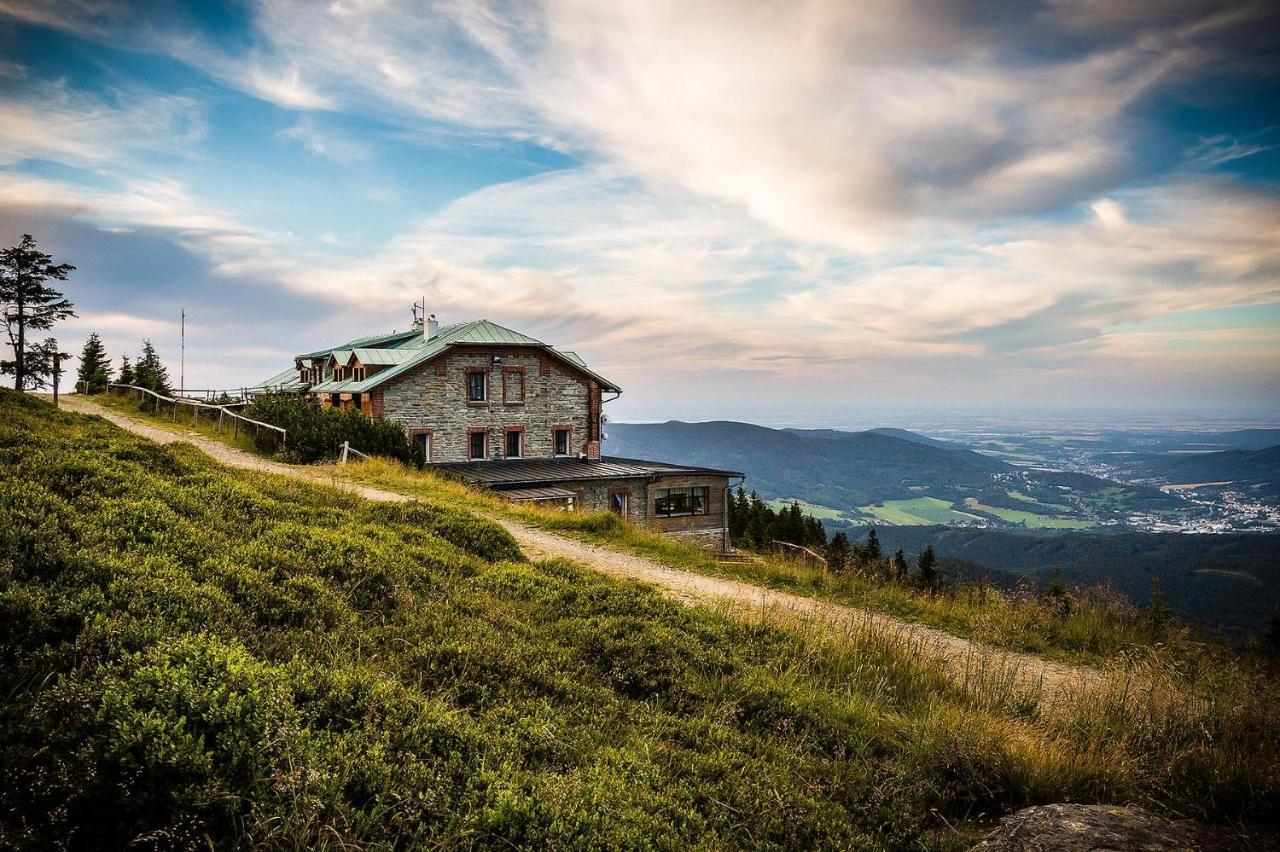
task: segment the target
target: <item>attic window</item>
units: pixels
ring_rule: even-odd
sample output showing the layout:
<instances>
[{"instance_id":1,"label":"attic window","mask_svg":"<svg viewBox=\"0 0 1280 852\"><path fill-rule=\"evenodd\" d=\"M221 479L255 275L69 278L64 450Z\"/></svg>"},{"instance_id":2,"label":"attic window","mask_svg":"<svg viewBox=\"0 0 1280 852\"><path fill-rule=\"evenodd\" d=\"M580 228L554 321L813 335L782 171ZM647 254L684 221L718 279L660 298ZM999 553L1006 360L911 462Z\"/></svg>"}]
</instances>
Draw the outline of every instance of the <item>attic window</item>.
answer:
<instances>
[{"instance_id":1,"label":"attic window","mask_svg":"<svg viewBox=\"0 0 1280 852\"><path fill-rule=\"evenodd\" d=\"M363 381L366 377L366 368L362 366L353 368L353 379L356 381Z\"/></svg>"}]
</instances>

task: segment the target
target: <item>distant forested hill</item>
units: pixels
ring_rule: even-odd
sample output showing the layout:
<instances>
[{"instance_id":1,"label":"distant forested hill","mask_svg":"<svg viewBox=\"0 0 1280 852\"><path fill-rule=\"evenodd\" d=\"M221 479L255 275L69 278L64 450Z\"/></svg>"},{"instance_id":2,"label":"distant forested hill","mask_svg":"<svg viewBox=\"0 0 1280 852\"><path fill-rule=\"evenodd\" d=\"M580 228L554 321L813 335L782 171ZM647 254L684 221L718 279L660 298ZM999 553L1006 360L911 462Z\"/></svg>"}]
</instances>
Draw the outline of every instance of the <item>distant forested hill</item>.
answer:
<instances>
[{"instance_id":1,"label":"distant forested hill","mask_svg":"<svg viewBox=\"0 0 1280 852\"><path fill-rule=\"evenodd\" d=\"M1126 462L1125 471L1129 476L1158 478L1170 483L1196 483L1231 482L1236 488L1254 496L1274 498L1280 496L1280 445L1257 450L1230 450L1219 452L1178 454L1142 455L1133 457Z\"/></svg>"},{"instance_id":2,"label":"distant forested hill","mask_svg":"<svg viewBox=\"0 0 1280 852\"><path fill-rule=\"evenodd\" d=\"M749 487L767 498L794 498L847 511L879 502L928 496L951 502L974 496L991 505L1026 508L1026 503L1010 502L1007 486L994 483L997 475L1023 478L1021 487L1042 486L1038 494L1051 503L1062 488L1085 494L1123 490L1127 506L1159 506L1177 501L1153 488L1125 487L1085 474L1027 470L949 443L893 428L850 433L834 430L778 430L740 422L718 421L695 423L671 421L659 424L609 424L605 454L732 469L746 473Z\"/></svg>"},{"instance_id":3,"label":"distant forested hill","mask_svg":"<svg viewBox=\"0 0 1280 852\"><path fill-rule=\"evenodd\" d=\"M925 489L934 496L960 500L990 485L993 474L1014 470L1010 465L965 449L950 449L929 439L911 440L877 431L859 432L777 430L739 422L719 421L696 423L673 421L660 424L609 424L606 454L742 470L748 477L750 486L766 497L797 497L814 503L848 509L882 500L914 497Z\"/></svg>"},{"instance_id":4,"label":"distant forested hill","mask_svg":"<svg viewBox=\"0 0 1280 852\"><path fill-rule=\"evenodd\" d=\"M1153 579L1159 579L1163 595L1183 619L1237 632L1256 630L1280 607L1280 534L1093 533L1087 532L993 530L931 526L876 527L884 549L902 548L913 555L931 543L940 557L969 574L986 572L1000 585L1022 574L1043 582L1055 566L1061 569L1063 580L1074 585L1110 584L1140 606L1148 602ZM854 541L865 538L866 527L848 531Z\"/></svg>"}]
</instances>

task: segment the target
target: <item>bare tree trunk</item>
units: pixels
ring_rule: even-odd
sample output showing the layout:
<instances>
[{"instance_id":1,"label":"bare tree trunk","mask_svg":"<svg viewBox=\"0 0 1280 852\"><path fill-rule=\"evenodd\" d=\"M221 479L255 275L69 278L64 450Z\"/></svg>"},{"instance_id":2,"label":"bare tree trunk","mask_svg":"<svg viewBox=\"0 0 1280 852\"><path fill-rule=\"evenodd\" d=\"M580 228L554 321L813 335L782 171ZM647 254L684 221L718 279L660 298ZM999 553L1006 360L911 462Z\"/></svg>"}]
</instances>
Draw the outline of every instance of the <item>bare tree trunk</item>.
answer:
<instances>
[{"instance_id":1,"label":"bare tree trunk","mask_svg":"<svg viewBox=\"0 0 1280 852\"><path fill-rule=\"evenodd\" d=\"M25 326L24 303L20 297L16 304L17 308L16 315L18 326L17 346L15 352L15 389L19 391L25 391Z\"/></svg>"}]
</instances>

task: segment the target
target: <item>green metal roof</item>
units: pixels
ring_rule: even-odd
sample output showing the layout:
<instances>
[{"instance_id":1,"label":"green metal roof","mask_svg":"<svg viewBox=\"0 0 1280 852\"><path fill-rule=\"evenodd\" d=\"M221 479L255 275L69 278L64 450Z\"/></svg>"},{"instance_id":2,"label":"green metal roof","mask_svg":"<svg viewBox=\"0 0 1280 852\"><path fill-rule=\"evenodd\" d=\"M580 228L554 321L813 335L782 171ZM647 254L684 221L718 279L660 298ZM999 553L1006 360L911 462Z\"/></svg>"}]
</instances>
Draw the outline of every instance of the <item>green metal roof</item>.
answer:
<instances>
[{"instance_id":1,"label":"green metal roof","mask_svg":"<svg viewBox=\"0 0 1280 852\"><path fill-rule=\"evenodd\" d=\"M298 371L294 369L289 369L267 379L254 387L257 388L292 389L302 386Z\"/></svg>"},{"instance_id":2,"label":"green metal roof","mask_svg":"<svg viewBox=\"0 0 1280 852\"><path fill-rule=\"evenodd\" d=\"M356 348L351 350L353 355L362 365L395 365L417 356L419 350L404 348L399 349L379 348Z\"/></svg>"},{"instance_id":3,"label":"green metal roof","mask_svg":"<svg viewBox=\"0 0 1280 852\"><path fill-rule=\"evenodd\" d=\"M559 354L573 363L581 367L586 367L586 363L576 352L564 350L554 350Z\"/></svg>"},{"instance_id":4,"label":"green metal roof","mask_svg":"<svg viewBox=\"0 0 1280 852\"><path fill-rule=\"evenodd\" d=\"M443 326L433 338L426 340L419 331L399 332L359 339L332 350L323 350L297 357L304 359L332 354L345 366L354 350L362 363L390 365L362 381L346 380L325 382L310 386L310 390L319 393L363 393L406 371L415 365L429 360L451 346L467 344L479 345L524 346L543 349L594 378L607 390L619 390L614 384L590 370L576 353L558 351L541 341L501 326L486 319Z\"/></svg>"}]
</instances>

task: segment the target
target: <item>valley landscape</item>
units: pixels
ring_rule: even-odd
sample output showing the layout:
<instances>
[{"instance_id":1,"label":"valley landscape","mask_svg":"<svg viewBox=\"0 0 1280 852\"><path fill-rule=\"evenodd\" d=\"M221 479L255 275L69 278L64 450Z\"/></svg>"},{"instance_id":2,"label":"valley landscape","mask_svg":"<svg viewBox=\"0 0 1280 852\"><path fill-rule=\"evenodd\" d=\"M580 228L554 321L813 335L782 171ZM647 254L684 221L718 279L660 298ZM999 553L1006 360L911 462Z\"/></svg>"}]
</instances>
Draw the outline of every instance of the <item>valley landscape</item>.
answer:
<instances>
[{"instance_id":1,"label":"valley landscape","mask_svg":"<svg viewBox=\"0 0 1280 852\"><path fill-rule=\"evenodd\" d=\"M1064 579L1081 586L1107 582L1138 603L1147 603L1155 579L1183 618L1240 635L1262 628L1280 605L1280 499L1276 495L1278 446L1260 446L1280 436L1277 430L1241 430L1226 432L1101 430L1085 435L1040 427L1033 431L938 428L938 438L892 427L853 432L828 429L776 429L731 422L608 424L608 452L743 470L749 486L779 509L796 502L833 532L843 530L858 541L874 526L887 546L916 552L931 544L958 575L986 577L1007 587L1023 577L1045 584L1056 569Z\"/></svg>"}]
</instances>

